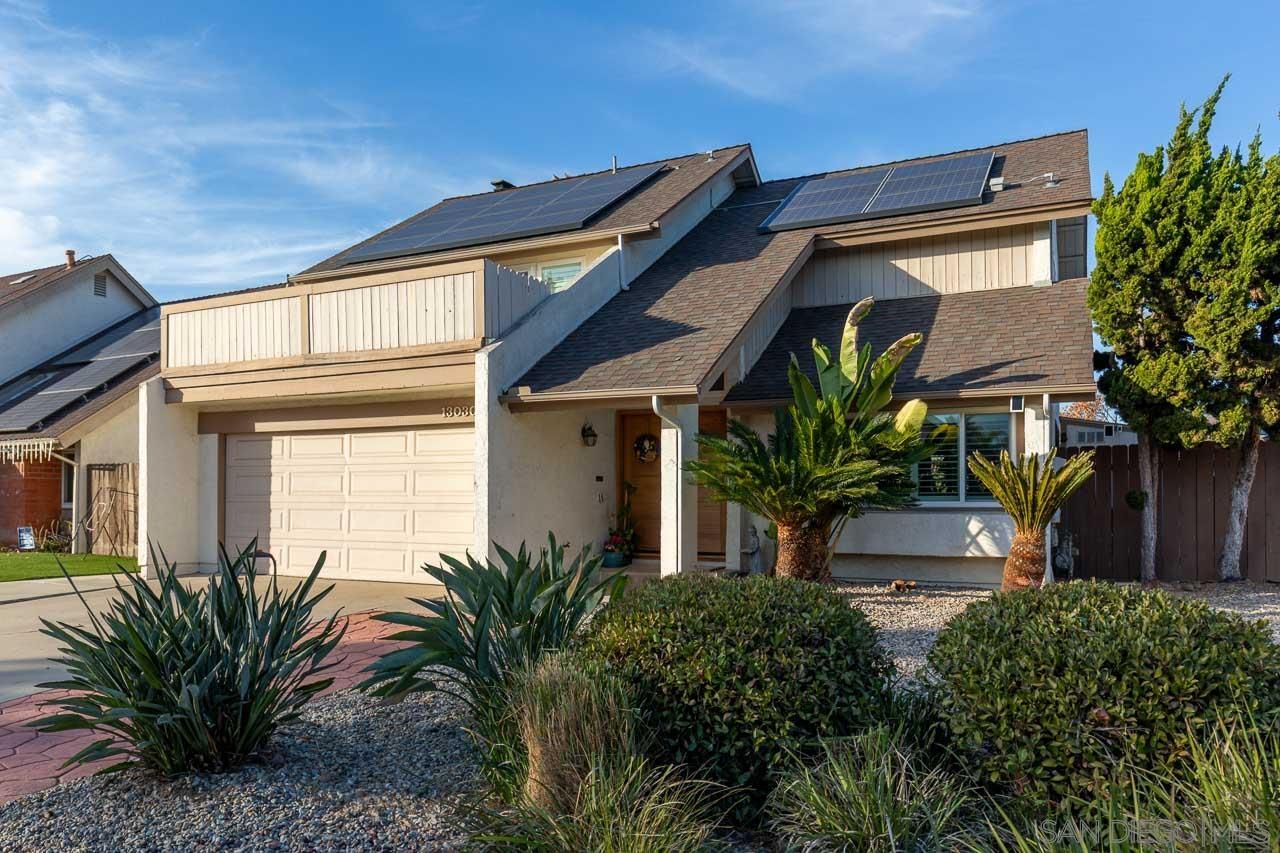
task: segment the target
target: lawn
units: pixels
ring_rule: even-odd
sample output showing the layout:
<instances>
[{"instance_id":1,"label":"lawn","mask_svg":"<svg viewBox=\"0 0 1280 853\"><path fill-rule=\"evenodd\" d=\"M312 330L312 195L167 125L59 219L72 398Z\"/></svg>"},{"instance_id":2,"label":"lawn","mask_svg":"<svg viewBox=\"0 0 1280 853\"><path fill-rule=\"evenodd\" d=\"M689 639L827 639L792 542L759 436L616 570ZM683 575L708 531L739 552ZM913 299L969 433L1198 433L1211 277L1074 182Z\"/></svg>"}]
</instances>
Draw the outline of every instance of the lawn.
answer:
<instances>
[{"instance_id":1,"label":"lawn","mask_svg":"<svg viewBox=\"0 0 1280 853\"><path fill-rule=\"evenodd\" d=\"M61 577L62 573L58 565L58 560L62 561L68 573L75 576L115 573L122 564L127 571L137 572L137 559L98 555L71 555L67 554L2 552L0 556L0 582Z\"/></svg>"}]
</instances>

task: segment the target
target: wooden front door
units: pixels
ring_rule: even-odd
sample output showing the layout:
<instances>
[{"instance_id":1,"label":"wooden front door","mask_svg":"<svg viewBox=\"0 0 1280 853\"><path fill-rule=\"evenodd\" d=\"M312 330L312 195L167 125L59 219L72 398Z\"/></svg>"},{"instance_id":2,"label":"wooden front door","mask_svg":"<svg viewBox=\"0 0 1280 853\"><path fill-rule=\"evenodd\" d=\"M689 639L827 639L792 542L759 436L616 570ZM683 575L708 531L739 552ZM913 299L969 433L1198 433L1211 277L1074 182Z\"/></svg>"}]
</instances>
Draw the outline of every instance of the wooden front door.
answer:
<instances>
[{"instance_id":1,"label":"wooden front door","mask_svg":"<svg viewBox=\"0 0 1280 853\"><path fill-rule=\"evenodd\" d=\"M636 531L637 551L655 555L660 551L661 533L661 476L660 453L661 421L651 412L621 413L618 431L619 441L618 447L620 480L631 483L637 489L632 499ZM726 509L724 504L713 499L705 489L698 488L698 553L710 556L722 556L724 552ZM699 428L701 432L724 436L726 429L726 416L724 411L707 410L699 412ZM656 453L651 461L644 461L637 455L637 444L644 437L653 437Z\"/></svg>"}]
</instances>

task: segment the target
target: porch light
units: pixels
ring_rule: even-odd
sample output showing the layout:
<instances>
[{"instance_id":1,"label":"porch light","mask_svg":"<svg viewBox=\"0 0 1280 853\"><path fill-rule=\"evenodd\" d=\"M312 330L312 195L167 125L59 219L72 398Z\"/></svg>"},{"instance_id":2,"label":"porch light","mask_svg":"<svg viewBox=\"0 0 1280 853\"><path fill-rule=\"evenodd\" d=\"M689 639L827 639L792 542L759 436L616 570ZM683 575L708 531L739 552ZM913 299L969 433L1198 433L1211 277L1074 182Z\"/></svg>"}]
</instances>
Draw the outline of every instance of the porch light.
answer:
<instances>
[{"instance_id":1,"label":"porch light","mask_svg":"<svg viewBox=\"0 0 1280 853\"><path fill-rule=\"evenodd\" d=\"M585 422L581 430L581 435L583 443L586 447L593 447L597 444L598 435L589 421Z\"/></svg>"}]
</instances>

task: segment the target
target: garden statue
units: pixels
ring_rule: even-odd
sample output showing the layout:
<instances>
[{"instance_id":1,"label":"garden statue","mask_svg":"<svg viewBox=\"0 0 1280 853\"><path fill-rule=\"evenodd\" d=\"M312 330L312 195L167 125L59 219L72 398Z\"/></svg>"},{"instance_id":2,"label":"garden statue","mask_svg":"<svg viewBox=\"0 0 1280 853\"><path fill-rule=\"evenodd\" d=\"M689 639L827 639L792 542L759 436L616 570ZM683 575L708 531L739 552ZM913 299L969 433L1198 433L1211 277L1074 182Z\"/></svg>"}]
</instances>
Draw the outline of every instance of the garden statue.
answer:
<instances>
[{"instance_id":1,"label":"garden statue","mask_svg":"<svg viewBox=\"0 0 1280 853\"><path fill-rule=\"evenodd\" d=\"M755 525L748 525L748 532L749 547L743 550L743 554L748 557L747 568L750 574L765 574L765 569L759 536Z\"/></svg>"}]
</instances>

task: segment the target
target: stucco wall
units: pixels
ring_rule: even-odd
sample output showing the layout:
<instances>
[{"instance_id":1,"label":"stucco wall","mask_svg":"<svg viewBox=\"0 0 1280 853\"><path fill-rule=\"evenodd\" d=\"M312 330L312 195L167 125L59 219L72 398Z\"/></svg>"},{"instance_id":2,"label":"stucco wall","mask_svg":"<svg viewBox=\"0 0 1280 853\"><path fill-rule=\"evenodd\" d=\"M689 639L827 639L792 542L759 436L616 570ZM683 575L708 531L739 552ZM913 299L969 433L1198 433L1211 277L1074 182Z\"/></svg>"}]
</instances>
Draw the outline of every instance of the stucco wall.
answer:
<instances>
[{"instance_id":1,"label":"stucco wall","mask_svg":"<svg viewBox=\"0 0 1280 853\"><path fill-rule=\"evenodd\" d=\"M565 411L513 413L499 406L489 413L487 468L497 476L491 476L486 518L477 517L477 526L486 528L485 552L490 551L493 540L512 551L524 540L533 550L545 543L548 531L553 531L560 542L568 542L573 554L589 543L597 554L607 535L614 509L616 493L614 423L612 411ZM583 445L580 429L588 419L599 436L595 447Z\"/></svg>"},{"instance_id":2,"label":"stucco wall","mask_svg":"<svg viewBox=\"0 0 1280 853\"><path fill-rule=\"evenodd\" d=\"M0 361L0 382L4 382L141 309L143 305L119 280L108 274L107 297L96 297L93 292L94 267L90 266L20 300L0 313L0 337L6 353L21 354L20 358L6 357Z\"/></svg>"},{"instance_id":3,"label":"stucco wall","mask_svg":"<svg viewBox=\"0 0 1280 853\"><path fill-rule=\"evenodd\" d=\"M149 543L163 548L167 559L185 570L195 570L213 565L217 560L211 531L216 531L217 458L217 436L199 436L197 428L198 412L193 408L166 404L162 380L157 377L139 387L139 563L149 575L152 569Z\"/></svg>"}]
</instances>

